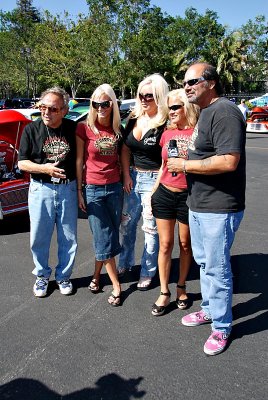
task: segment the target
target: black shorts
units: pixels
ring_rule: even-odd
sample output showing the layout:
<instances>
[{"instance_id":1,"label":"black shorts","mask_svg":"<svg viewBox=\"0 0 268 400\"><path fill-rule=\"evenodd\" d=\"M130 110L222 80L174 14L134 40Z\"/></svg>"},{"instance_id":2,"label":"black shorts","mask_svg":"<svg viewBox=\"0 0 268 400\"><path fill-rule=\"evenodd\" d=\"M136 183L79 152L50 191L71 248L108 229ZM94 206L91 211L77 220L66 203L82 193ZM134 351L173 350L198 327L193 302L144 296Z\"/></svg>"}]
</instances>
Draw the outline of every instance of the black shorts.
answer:
<instances>
[{"instance_id":1,"label":"black shorts","mask_svg":"<svg viewBox=\"0 0 268 400\"><path fill-rule=\"evenodd\" d=\"M151 198L152 212L154 217L160 219L176 219L182 223L189 224L188 220L189 210L186 202L188 195L188 191L186 190L182 192L173 192L168 189L160 183L157 189Z\"/></svg>"}]
</instances>

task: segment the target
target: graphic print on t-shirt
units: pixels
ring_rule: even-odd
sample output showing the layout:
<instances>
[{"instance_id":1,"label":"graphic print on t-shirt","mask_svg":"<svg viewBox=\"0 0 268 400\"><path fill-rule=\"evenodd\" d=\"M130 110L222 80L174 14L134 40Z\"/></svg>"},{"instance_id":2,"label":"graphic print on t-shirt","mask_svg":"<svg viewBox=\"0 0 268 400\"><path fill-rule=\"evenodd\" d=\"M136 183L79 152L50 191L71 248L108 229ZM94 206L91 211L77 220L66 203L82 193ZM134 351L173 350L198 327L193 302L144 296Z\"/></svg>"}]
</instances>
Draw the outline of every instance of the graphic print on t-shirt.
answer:
<instances>
[{"instance_id":1,"label":"graphic print on t-shirt","mask_svg":"<svg viewBox=\"0 0 268 400\"><path fill-rule=\"evenodd\" d=\"M198 135L198 122L195 126L193 133L191 137L191 139L189 143L189 149L193 151L195 150L195 144L194 144L196 139Z\"/></svg>"},{"instance_id":2,"label":"graphic print on t-shirt","mask_svg":"<svg viewBox=\"0 0 268 400\"><path fill-rule=\"evenodd\" d=\"M117 141L116 137L104 136L101 137L95 141L95 147L97 148L101 155L112 155L116 154L117 150Z\"/></svg>"},{"instance_id":3,"label":"graphic print on t-shirt","mask_svg":"<svg viewBox=\"0 0 268 400\"><path fill-rule=\"evenodd\" d=\"M189 138L189 136L185 136L181 134L179 135L180 136L176 135L171 139L176 140L177 144L178 153L178 157L181 158L187 159L188 157ZM168 153L169 142L169 140L165 145Z\"/></svg>"},{"instance_id":4,"label":"graphic print on t-shirt","mask_svg":"<svg viewBox=\"0 0 268 400\"><path fill-rule=\"evenodd\" d=\"M47 160L51 162L54 162L63 161L66 157L70 150L70 147L65 138L55 136L53 137L48 137L45 141L43 147L43 151L45 152Z\"/></svg>"}]
</instances>

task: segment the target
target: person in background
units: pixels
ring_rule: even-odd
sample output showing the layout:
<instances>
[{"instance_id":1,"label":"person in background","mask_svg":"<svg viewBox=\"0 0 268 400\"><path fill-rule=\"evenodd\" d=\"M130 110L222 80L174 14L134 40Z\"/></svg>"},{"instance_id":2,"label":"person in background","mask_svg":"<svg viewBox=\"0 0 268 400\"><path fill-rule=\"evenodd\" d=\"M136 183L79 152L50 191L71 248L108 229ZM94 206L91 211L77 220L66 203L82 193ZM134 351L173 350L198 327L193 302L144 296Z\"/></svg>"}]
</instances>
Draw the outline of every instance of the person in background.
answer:
<instances>
[{"instance_id":1,"label":"person in background","mask_svg":"<svg viewBox=\"0 0 268 400\"><path fill-rule=\"evenodd\" d=\"M160 245L158 260L160 283L160 295L152 308L152 314L155 316L163 315L170 302L169 280L171 264L171 259L174 242L174 234L176 223L178 220L180 254L179 277L177 288L177 293L176 304L179 309L186 309L189 305L189 300L186 291L186 281L191 264L192 256L189 225L188 222L188 207L186 204L188 194L186 178L184 173L172 174L167 170L167 161L169 154L170 141L174 140L177 148L178 156L187 159L188 157L188 146L199 115L199 111L198 107L188 102L184 89L178 89L170 92L167 97L167 103L169 111L170 125L161 137L160 144L162 148L162 165L159 171L158 177L153 189L152 202L152 208L153 214L156 219Z\"/></svg>"},{"instance_id":2,"label":"person in background","mask_svg":"<svg viewBox=\"0 0 268 400\"><path fill-rule=\"evenodd\" d=\"M248 107L247 107L245 99L242 99L241 102L240 106L239 104L238 107L242 113L245 120L247 119L247 114L249 111Z\"/></svg>"},{"instance_id":3,"label":"person in background","mask_svg":"<svg viewBox=\"0 0 268 400\"><path fill-rule=\"evenodd\" d=\"M123 196L123 189L120 180L120 170L118 148L121 138L120 114L115 94L110 84L101 84L92 94L88 116L87 120L78 124L76 132L77 138L77 162L78 202L80 209L88 214L88 218L94 241L95 259L95 267L94 276L88 288L94 293L98 293L100 286L100 276L103 263L104 264L113 286L113 290L108 299L109 305L118 306L121 302L121 289L116 270L115 256L121 252L121 246L119 242L119 228L122 214ZM85 202L82 189L83 179L83 172L85 177Z\"/></svg>"},{"instance_id":4,"label":"person in background","mask_svg":"<svg viewBox=\"0 0 268 400\"><path fill-rule=\"evenodd\" d=\"M204 345L204 352L208 355L217 355L226 349L232 326L232 297L233 291L232 272L230 260L230 253L233 242L243 216L245 207L245 185L246 181L245 166L245 153L246 125L243 117L237 106L225 98L221 97L222 91L219 76L215 67L207 63L197 63L190 66L186 72L184 82L185 92L190 103L198 105L201 111L197 126L194 131L188 150L189 159L179 158L170 158L167 162L169 172L183 172L187 175L188 191L189 221L193 254L195 261L200 267L200 279L202 299L201 306L201 311L190 313L182 318L182 324L186 326L197 326L211 322L212 332Z\"/></svg>"},{"instance_id":5,"label":"person in background","mask_svg":"<svg viewBox=\"0 0 268 400\"><path fill-rule=\"evenodd\" d=\"M127 124L121 155L123 178L123 182L125 193L125 198L123 214L121 226L122 238L122 251L119 257L118 268L118 272L121 276L128 269L135 265L135 246L137 225L142 214L143 220L142 229L144 232L144 248L141 261L141 265L140 278L137 285L137 290L145 290L149 289L153 277L157 270L157 263L159 244L156 222L152 214L151 205L151 190L155 183L161 163L161 148L159 144L162 134L166 126L168 115L168 111L165 101L168 90L168 84L160 74L154 74L147 77L139 84L137 93L136 104L134 111L131 115Z\"/></svg>"},{"instance_id":6,"label":"person in background","mask_svg":"<svg viewBox=\"0 0 268 400\"><path fill-rule=\"evenodd\" d=\"M29 190L30 238L31 249L35 266L33 274L37 276L33 289L35 297L46 297L49 280L52 270L48 263L50 245L55 225L57 230L58 252L58 263L55 270L55 277L61 293L65 295L71 294L73 289L70 279L75 259L77 247L77 188L75 168L76 164L76 151L75 132L76 124L72 121L63 118L68 111L69 96L62 88L54 87L42 93L39 106L41 113L41 119L28 124L23 132L20 144L18 166L20 170L25 171L31 174L31 180Z\"/></svg>"}]
</instances>

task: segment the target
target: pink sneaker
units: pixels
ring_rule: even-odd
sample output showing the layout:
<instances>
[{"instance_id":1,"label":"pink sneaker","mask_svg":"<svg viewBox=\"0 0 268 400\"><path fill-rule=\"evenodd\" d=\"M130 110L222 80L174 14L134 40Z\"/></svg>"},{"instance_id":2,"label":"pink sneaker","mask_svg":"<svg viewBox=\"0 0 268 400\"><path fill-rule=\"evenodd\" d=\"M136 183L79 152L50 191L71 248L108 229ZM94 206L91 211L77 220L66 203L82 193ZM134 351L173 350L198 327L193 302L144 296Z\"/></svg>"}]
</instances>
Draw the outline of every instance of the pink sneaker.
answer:
<instances>
[{"instance_id":1,"label":"pink sneaker","mask_svg":"<svg viewBox=\"0 0 268 400\"><path fill-rule=\"evenodd\" d=\"M210 336L206 342L204 346L204 352L208 355L216 355L224 351L228 341L228 335L220 331L213 331Z\"/></svg>"},{"instance_id":2,"label":"pink sneaker","mask_svg":"<svg viewBox=\"0 0 268 400\"><path fill-rule=\"evenodd\" d=\"M202 311L191 313L185 316L181 319L182 324L186 326L196 326L204 324L211 323L212 322L211 318L206 315L204 311L200 310Z\"/></svg>"}]
</instances>

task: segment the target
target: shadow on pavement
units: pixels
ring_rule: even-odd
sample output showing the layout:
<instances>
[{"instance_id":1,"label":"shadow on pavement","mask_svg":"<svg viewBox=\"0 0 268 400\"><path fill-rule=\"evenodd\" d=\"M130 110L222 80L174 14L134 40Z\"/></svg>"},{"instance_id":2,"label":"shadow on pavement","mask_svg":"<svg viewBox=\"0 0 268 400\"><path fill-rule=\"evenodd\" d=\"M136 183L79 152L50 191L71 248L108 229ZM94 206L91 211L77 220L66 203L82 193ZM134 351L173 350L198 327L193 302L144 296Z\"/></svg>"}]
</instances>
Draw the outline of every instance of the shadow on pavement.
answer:
<instances>
[{"instance_id":1,"label":"shadow on pavement","mask_svg":"<svg viewBox=\"0 0 268 400\"><path fill-rule=\"evenodd\" d=\"M259 332L264 331L268 329L268 292L267 288L268 282L268 275L267 271L268 259L268 254L246 254L232 257L232 264L234 279L234 293L243 293L256 294L256 296L251 298L247 301L236 304L233 308L233 315L234 321L246 317L246 320L236 323L233 327L232 334L233 338L240 338L246 335L250 335Z\"/></svg>"},{"instance_id":2,"label":"shadow on pavement","mask_svg":"<svg viewBox=\"0 0 268 400\"><path fill-rule=\"evenodd\" d=\"M10 235L18 233L22 233L29 232L30 230L30 224L28 212L24 212L26 213L17 214L15 215L5 216L3 220L0 221L0 235Z\"/></svg>"},{"instance_id":3,"label":"shadow on pavement","mask_svg":"<svg viewBox=\"0 0 268 400\"><path fill-rule=\"evenodd\" d=\"M2 400L8 399L17 400L37 400L101 400L126 400L142 398L147 393L144 391L140 391L137 387L143 379L141 376L135 379L125 379L113 373L100 377L97 381L94 388L87 388L65 395L61 395L51 390L46 386L40 382L32 379L16 379L0 387L0 396Z\"/></svg>"}]
</instances>

